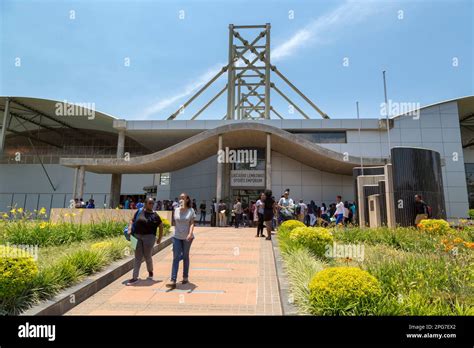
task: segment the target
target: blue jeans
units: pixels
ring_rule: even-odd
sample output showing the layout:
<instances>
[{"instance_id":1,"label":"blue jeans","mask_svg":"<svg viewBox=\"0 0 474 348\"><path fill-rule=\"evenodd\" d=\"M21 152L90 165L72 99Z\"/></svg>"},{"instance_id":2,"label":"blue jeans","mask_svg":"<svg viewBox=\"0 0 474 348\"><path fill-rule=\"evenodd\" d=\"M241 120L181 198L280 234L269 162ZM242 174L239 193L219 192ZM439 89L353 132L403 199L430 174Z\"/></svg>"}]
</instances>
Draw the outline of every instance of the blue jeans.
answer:
<instances>
[{"instance_id":1,"label":"blue jeans","mask_svg":"<svg viewBox=\"0 0 474 348\"><path fill-rule=\"evenodd\" d=\"M173 237L172 239L173 243L173 258L171 280L176 282L179 268L179 264L180 260L183 260L183 278L188 278L189 272L189 267L190 263L189 254L191 246L193 240L190 241L178 239Z\"/></svg>"},{"instance_id":2,"label":"blue jeans","mask_svg":"<svg viewBox=\"0 0 474 348\"><path fill-rule=\"evenodd\" d=\"M345 215L341 214L337 214L336 217L336 225L343 222L343 216Z\"/></svg>"}]
</instances>

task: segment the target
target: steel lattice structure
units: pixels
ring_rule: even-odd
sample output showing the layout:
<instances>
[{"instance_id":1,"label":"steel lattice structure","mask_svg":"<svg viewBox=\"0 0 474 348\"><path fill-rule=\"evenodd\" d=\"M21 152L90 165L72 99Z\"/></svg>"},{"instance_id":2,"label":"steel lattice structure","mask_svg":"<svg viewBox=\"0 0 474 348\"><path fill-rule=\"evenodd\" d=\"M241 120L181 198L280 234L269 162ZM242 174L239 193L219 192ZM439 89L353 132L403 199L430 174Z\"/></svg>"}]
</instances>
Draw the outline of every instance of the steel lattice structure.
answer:
<instances>
[{"instance_id":1,"label":"steel lattice structure","mask_svg":"<svg viewBox=\"0 0 474 348\"><path fill-rule=\"evenodd\" d=\"M208 82L203 86L174 113L167 120L173 120L211 85L227 72L227 84L191 117L193 121L227 90L227 113L222 119L234 120L253 119L270 119L272 113L279 118L283 119L282 115L271 105L271 93L272 89L287 102L306 119L310 118L306 113L272 82L272 72L298 94L304 100L323 118L328 119L328 115L322 111L294 85L270 62L270 33L271 25L268 23L264 25L229 25L229 62ZM245 39L241 32L248 31L262 29L252 41Z\"/></svg>"}]
</instances>

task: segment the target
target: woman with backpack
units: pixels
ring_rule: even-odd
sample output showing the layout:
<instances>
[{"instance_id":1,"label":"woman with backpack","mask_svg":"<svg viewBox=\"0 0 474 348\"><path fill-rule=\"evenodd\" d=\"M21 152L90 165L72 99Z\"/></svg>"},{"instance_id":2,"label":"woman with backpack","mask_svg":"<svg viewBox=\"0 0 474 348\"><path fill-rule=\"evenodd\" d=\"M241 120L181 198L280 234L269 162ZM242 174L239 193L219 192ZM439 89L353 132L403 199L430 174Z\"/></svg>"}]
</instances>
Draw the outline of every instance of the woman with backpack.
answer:
<instances>
[{"instance_id":1,"label":"woman with backpack","mask_svg":"<svg viewBox=\"0 0 474 348\"><path fill-rule=\"evenodd\" d=\"M175 221L175 225L174 234L172 238L173 244L173 258L171 276L171 281L166 286L171 289L175 289L176 286L180 260L183 260L183 275L182 284L187 284L189 281L189 274L190 260L189 256L191 245L194 239L194 226L195 212L192 206L191 199L186 193L182 193L179 198L179 207L176 208L173 213Z\"/></svg>"},{"instance_id":2,"label":"woman with backpack","mask_svg":"<svg viewBox=\"0 0 474 348\"><path fill-rule=\"evenodd\" d=\"M139 272L143 257L145 258L147 270L149 275L147 279L153 279L153 266L152 253L155 242L158 244L160 243L163 235L163 226L162 221L157 212L153 210L154 202L153 198L148 198L144 207L138 210L131 221L128 229L128 233L133 235L137 240L135 251L135 256L133 274L132 278L126 283L127 286L132 285L138 282ZM158 239L156 235L157 228L159 231Z\"/></svg>"}]
</instances>

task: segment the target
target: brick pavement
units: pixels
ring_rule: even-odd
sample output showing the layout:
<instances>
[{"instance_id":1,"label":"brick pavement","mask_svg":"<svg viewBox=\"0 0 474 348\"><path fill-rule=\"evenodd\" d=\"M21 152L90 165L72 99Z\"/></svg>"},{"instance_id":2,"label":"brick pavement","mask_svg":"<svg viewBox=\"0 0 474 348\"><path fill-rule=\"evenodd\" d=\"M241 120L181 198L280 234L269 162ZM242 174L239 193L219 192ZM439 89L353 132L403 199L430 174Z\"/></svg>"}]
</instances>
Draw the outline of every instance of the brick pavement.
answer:
<instances>
[{"instance_id":1,"label":"brick pavement","mask_svg":"<svg viewBox=\"0 0 474 348\"><path fill-rule=\"evenodd\" d=\"M177 289L169 290L165 286L170 277L172 257L172 248L168 247L154 256L154 281L146 280L147 274L144 262L140 271L140 282L134 286L124 286L125 281L131 277L131 272L129 272L68 312L66 315L282 315L278 284L271 242L261 238L255 238L255 228L225 228L195 227L196 237L191 248L189 283L185 285L178 283ZM182 263L181 261L178 281L182 274Z\"/></svg>"}]
</instances>

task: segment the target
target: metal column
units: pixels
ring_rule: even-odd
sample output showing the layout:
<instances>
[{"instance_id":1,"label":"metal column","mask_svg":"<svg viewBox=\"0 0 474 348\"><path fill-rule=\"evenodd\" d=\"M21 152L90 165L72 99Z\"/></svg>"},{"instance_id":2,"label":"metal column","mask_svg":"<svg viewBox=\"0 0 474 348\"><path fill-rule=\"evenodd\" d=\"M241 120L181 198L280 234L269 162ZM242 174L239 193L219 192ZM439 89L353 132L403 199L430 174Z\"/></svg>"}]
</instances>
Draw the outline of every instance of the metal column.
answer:
<instances>
[{"instance_id":1,"label":"metal column","mask_svg":"<svg viewBox=\"0 0 474 348\"><path fill-rule=\"evenodd\" d=\"M266 185L266 189L271 190L271 134L267 133L266 136Z\"/></svg>"},{"instance_id":2,"label":"metal column","mask_svg":"<svg viewBox=\"0 0 474 348\"><path fill-rule=\"evenodd\" d=\"M223 165L225 164L218 161L217 166L217 172L216 193L216 197L218 203L222 198L223 174ZM223 142L222 135L218 135L218 148L219 152L223 150Z\"/></svg>"},{"instance_id":3,"label":"metal column","mask_svg":"<svg viewBox=\"0 0 474 348\"><path fill-rule=\"evenodd\" d=\"M228 81L227 88L228 86L227 105L227 119L234 119L234 100L235 86L234 63L234 51L233 40L234 28L233 24L229 24L229 50L228 55L229 53L228 72L227 70L228 76Z\"/></svg>"},{"instance_id":4,"label":"metal column","mask_svg":"<svg viewBox=\"0 0 474 348\"><path fill-rule=\"evenodd\" d=\"M9 116L9 105L10 103L9 98L6 98L6 102L4 112L4 116L1 130L0 131L0 155L3 155L5 144L6 130L8 122Z\"/></svg>"},{"instance_id":5,"label":"metal column","mask_svg":"<svg viewBox=\"0 0 474 348\"><path fill-rule=\"evenodd\" d=\"M265 60L265 94L264 98L265 102L265 109L264 113L265 119L270 119L270 86L271 88L270 79L271 64L270 61L270 25L268 22L266 25L266 31Z\"/></svg>"}]
</instances>

